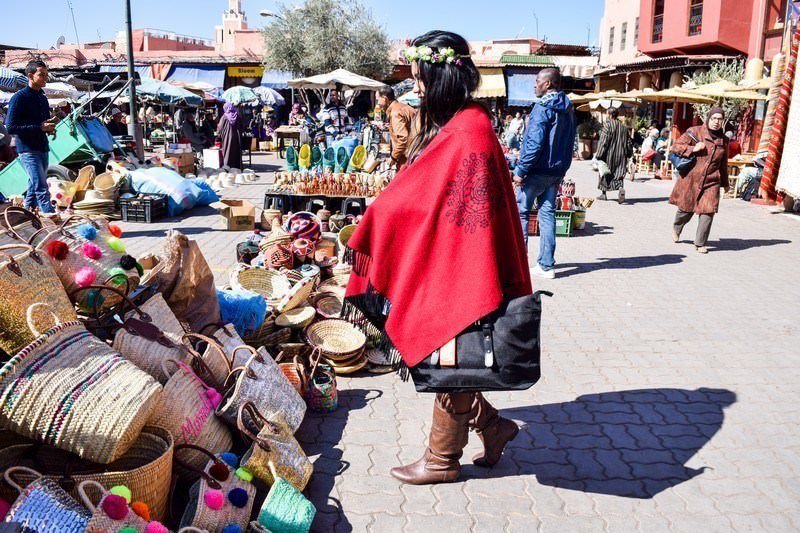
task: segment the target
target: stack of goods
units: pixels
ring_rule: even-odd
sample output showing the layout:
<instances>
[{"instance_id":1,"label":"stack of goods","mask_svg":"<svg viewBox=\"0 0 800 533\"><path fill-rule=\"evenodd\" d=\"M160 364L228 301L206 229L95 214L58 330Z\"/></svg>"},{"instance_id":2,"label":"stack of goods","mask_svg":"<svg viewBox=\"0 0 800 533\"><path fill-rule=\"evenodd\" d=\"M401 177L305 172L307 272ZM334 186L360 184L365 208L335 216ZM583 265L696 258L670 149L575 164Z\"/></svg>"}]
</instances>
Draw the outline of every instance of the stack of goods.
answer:
<instances>
[{"instance_id":1,"label":"stack of goods","mask_svg":"<svg viewBox=\"0 0 800 533\"><path fill-rule=\"evenodd\" d=\"M334 173L329 171L317 173L294 171L295 172L287 171L283 172L276 172L273 187L274 191L283 191L295 194L337 196L376 197L388 186L392 178L392 170L382 173L370 174L362 172L340 173Z\"/></svg>"},{"instance_id":2,"label":"stack of goods","mask_svg":"<svg viewBox=\"0 0 800 533\"><path fill-rule=\"evenodd\" d=\"M556 203L557 208L556 217L556 235L561 236L571 236L573 230L581 230L585 228L586 220L586 211L592 204L594 200L588 197L575 197L576 189L575 182L568 178L563 180L559 188Z\"/></svg>"},{"instance_id":3,"label":"stack of goods","mask_svg":"<svg viewBox=\"0 0 800 533\"><path fill-rule=\"evenodd\" d=\"M47 181L52 203L58 210L65 210L84 215L112 215L116 210L115 206L119 191L124 182L123 174L119 172L117 165L109 166L108 171L95 176L94 166L87 166L80 170L77 179L73 182L51 177Z\"/></svg>"},{"instance_id":4,"label":"stack of goods","mask_svg":"<svg viewBox=\"0 0 800 533\"><path fill-rule=\"evenodd\" d=\"M180 174L184 176L195 172L195 157L194 152L190 143L169 143L165 150L165 154L164 163L173 168Z\"/></svg>"},{"instance_id":5,"label":"stack of goods","mask_svg":"<svg viewBox=\"0 0 800 533\"><path fill-rule=\"evenodd\" d=\"M15 207L0 223L0 354L0 393L6 399L0 417L0 467L5 481L0 487L0 517L27 531L113 531L165 533L183 528L228 532L248 530L309 531L316 510L303 494L314 468L294 436L308 409L324 412L337 408L336 374L317 349L306 365L299 356L284 362L273 349L245 345L233 324L222 323L211 271L194 242L175 232L168 234L162 254L137 260L126 254L119 228L100 219L74 215L57 224L37 220L36 215ZM299 280L275 288L285 292L276 305L288 313L308 297Z\"/></svg>"}]
</instances>

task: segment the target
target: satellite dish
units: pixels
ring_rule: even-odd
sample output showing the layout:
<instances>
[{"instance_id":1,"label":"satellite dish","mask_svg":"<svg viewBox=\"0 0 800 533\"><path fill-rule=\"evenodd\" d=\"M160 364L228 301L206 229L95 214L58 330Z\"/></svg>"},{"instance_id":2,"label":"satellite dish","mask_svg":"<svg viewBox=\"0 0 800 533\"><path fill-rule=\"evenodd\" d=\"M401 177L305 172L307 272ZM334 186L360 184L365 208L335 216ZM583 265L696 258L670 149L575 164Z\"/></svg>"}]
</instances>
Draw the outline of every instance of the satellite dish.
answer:
<instances>
[{"instance_id":1,"label":"satellite dish","mask_svg":"<svg viewBox=\"0 0 800 533\"><path fill-rule=\"evenodd\" d=\"M55 45L55 49L59 49L61 45L65 44L66 42L66 40L64 36L62 35L63 36L59 36L57 40Z\"/></svg>"}]
</instances>

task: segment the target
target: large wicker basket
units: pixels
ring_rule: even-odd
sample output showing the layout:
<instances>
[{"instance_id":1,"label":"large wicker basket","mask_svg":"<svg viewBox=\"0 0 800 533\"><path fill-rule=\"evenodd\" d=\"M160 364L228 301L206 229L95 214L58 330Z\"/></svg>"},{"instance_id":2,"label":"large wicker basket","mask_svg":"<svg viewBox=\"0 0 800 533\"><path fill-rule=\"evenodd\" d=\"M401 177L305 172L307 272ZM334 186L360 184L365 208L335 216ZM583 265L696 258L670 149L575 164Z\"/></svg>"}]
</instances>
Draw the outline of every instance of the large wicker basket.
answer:
<instances>
[{"instance_id":1,"label":"large wicker basket","mask_svg":"<svg viewBox=\"0 0 800 533\"><path fill-rule=\"evenodd\" d=\"M248 290L262 295L270 306L275 307L281 300L291 290L291 285L286 276L276 271L263 267L257 267L244 265L240 265L232 271L230 277L230 282L233 289L243 290Z\"/></svg>"},{"instance_id":2,"label":"large wicker basket","mask_svg":"<svg viewBox=\"0 0 800 533\"><path fill-rule=\"evenodd\" d=\"M366 336L362 331L352 324L344 320L338 319L326 319L314 323L306 327L304 331L304 336L310 345L321 350L323 355L332 360L350 360L363 351L366 341Z\"/></svg>"}]
</instances>

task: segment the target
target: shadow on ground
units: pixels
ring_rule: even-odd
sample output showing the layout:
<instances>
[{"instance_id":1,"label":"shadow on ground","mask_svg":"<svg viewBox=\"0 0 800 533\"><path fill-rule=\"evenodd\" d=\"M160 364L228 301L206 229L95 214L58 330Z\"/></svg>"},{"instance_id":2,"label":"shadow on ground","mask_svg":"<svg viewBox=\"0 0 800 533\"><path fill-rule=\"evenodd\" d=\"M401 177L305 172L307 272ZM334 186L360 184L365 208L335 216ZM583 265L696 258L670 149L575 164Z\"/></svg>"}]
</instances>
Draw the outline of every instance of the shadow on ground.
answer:
<instances>
[{"instance_id":1,"label":"shadow on ground","mask_svg":"<svg viewBox=\"0 0 800 533\"><path fill-rule=\"evenodd\" d=\"M585 227L581 230L573 230L572 238L579 237L583 237L601 235L605 235L612 234L614 228L610 226L601 225L591 222L586 222Z\"/></svg>"},{"instance_id":2,"label":"shadow on ground","mask_svg":"<svg viewBox=\"0 0 800 533\"><path fill-rule=\"evenodd\" d=\"M793 241L782 239L749 239L727 238L721 238L708 244L711 251L740 251L755 248L778 245L785 244L791 244Z\"/></svg>"},{"instance_id":3,"label":"shadow on ground","mask_svg":"<svg viewBox=\"0 0 800 533\"><path fill-rule=\"evenodd\" d=\"M666 197L645 197L639 198L626 196L625 202L621 205L630 205L644 203L660 203L667 202L669 198L665 196Z\"/></svg>"},{"instance_id":4,"label":"shadow on ground","mask_svg":"<svg viewBox=\"0 0 800 533\"><path fill-rule=\"evenodd\" d=\"M296 435L308 457L319 455L314 462L314 472L305 492L317 510L312 531L323 531L349 532L354 530L346 517L340 501L330 495L337 477L349 468L349 463L342 459L343 451L340 447L344 429L347 423L349 412L364 408L372 401L382 396L383 391L372 389L350 389L338 391L338 407L334 412L321 414L308 411L302 425Z\"/></svg>"},{"instance_id":5,"label":"shadow on ground","mask_svg":"<svg viewBox=\"0 0 800 533\"><path fill-rule=\"evenodd\" d=\"M589 263L576 263L556 264L557 278L562 278L598 270L611 269L621 269L628 270L654 267L681 263L687 256L679 254L665 254L654 256L641 256L614 258L598 258L597 262Z\"/></svg>"},{"instance_id":6,"label":"shadow on ground","mask_svg":"<svg viewBox=\"0 0 800 533\"><path fill-rule=\"evenodd\" d=\"M494 468L485 471L470 464L463 469L466 477L499 477L534 474L540 484L586 492L636 498L651 498L662 491L700 475L705 468L695 469L684 466L686 462L709 441L722 425L725 408L736 402L736 394L728 390L703 388L695 390L660 388L601 393L581 396L570 402L506 409L501 415L526 424L517 438L510 444L504 457Z\"/></svg>"}]
</instances>

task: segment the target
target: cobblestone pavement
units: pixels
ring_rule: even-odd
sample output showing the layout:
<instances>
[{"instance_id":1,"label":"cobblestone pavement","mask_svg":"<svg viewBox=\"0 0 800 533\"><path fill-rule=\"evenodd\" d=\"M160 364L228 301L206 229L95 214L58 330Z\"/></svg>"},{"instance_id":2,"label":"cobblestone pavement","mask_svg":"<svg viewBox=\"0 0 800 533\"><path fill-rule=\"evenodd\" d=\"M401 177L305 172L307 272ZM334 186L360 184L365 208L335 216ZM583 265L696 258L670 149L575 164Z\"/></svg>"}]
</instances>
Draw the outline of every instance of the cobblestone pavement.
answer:
<instances>
[{"instance_id":1,"label":"cobblestone pavement","mask_svg":"<svg viewBox=\"0 0 800 533\"><path fill-rule=\"evenodd\" d=\"M524 428L496 467L486 470L472 466L468 460L479 448L473 435L465 453L462 482L435 486L403 486L388 475L389 467L419 458L427 439L432 400L392 375L339 378L340 409L330 415L309 417L298 434L316 465L308 491L318 510L315 531L401 531L613 531L797 531L800 527L800 392L797 386L800 376L797 274L800 263L800 219L728 199L714 223L708 256L696 253L690 239L696 226L691 222L680 244L672 243L670 229L674 209L666 203L672 183L652 181L627 184L628 203L596 202L589 211L587 229L572 238L558 238L557 280L535 280L535 287L553 291L555 296L545 302L543 325L543 379L527 392L487 394L495 405ZM172 225L198 239L222 283L238 234L207 231L214 216L200 213L171 224L127 225L129 247L137 253L153 244L156 231ZM595 176L584 161L573 167L579 196L595 195ZM243 186L236 193L257 200L264 184Z\"/></svg>"}]
</instances>

